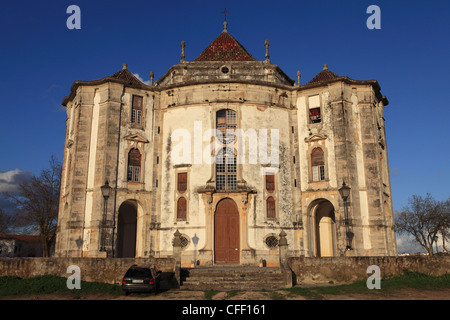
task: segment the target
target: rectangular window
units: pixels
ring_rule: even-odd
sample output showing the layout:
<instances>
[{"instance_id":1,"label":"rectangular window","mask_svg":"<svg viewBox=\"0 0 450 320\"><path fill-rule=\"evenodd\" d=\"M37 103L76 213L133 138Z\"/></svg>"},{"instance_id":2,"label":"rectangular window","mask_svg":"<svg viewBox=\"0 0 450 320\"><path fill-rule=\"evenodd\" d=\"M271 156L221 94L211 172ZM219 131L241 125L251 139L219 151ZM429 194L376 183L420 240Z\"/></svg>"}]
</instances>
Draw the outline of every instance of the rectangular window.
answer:
<instances>
[{"instance_id":1,"label":"rectangular window","mask_svg":"<svg viewBox=\"0 0 450 320\"><path fill-rule=\"evenodd\" d=\"M230 173L236 173L236 158L234 157L227 157L226 160L227 168L227 172Z\"/></svg>"},{"instance_id":2,"label":"rectangular window","mask_svg":"<svg viewBox=\"0 0 450 320\"><path fill-rule=\"evenodd\" d=\"M140 167L132 166L128 166L127 175L127 181L134 182L139 182L140 180Z\"/></svg>"},{"instance_id":3,"label":"rectangular window","mask_svg":"<svg viewBox=\"0 0 450 320\"><path fill-rule=\"evenodd\" d=\"M134 182L139 182L140 172L140 167L134 167Z\"/></svg>"},{"instance_id":4,"label":"rectangular window","mask_svg":"<svg viewBox=\"0 0 450 320\"><path fill-rule=\"evenodd\" d=\"M236 175L234 174L228 174L227 177L227 184L228 190L236 190L237 186L236 181Z\"/></svg>"},{"instance_id":5,"label":"rectangular window","mask_svg":"<svg viewBox=\"0 0 450 320\"><path fill-rule=\"evenodd\" d=\"M128 166L127 177L127 181L132 181L133 179L133 168L132 166Z\"/></svg>"},{"instance_id":6,"label":"rectangular window","mask_svg":"<svg viewBox=\"0 0 450 320\"><path fill-rule=\"evenodd\" d=\"M177 183L178 187L177 188L180 193L184 193L187 189L187 173L178 173L178 179Z\"/></svg>"},{"instance_id":7,"label":"rectangular window","mask_svg":"<svg viewBox=\"0 0 450 320\"><path fill-rule=\"evenodd\" d=\"M309 115L310 123L320 123L321 121L321 116L320 107L316 108L310 108L309 111Z\"/></svg>"},{"instance_id":8,"label":"rectangular window","mask_svg":"<svg viewBox=\"0 0 450 320\"><path fill-rule=\"evenodd\" d=\"M271 193L275 190L275 182L274 175L272 174L266 174L266 190Z\"/></svg>"},{"instance_id":9,"label":"rectangular window","mask_svg":"<svg viewBox=\"0 0 450 320\"><path fill-rule=\"evenodd\" d=\"M225 190L226 183L225 182L225 175L223 174L217 174L216 177L216 188L219 190Z\"/></svg>"},{"instance_id":10,"label":"rectangular window","mask_svg":"<svg viewBox=\"0 0 450 320\"><path fill-rule=\"evenodd\" d=\"M325 169L324 165L319 165L321 166L314 166L312 167L313 179L314 182L323 181L325 180Z\"/></svg>"},{"instance_id":11,"label":"rectangular window","mask_svg":"<svg viewBox=\"0 0 450 320\"><path fill-rule=\"evenodd\" d=\"M319 165L320 176L320 180L323 181L325 180L325 169L323 165L321 165L320 167Z\"/></svg>"}]
</instances>

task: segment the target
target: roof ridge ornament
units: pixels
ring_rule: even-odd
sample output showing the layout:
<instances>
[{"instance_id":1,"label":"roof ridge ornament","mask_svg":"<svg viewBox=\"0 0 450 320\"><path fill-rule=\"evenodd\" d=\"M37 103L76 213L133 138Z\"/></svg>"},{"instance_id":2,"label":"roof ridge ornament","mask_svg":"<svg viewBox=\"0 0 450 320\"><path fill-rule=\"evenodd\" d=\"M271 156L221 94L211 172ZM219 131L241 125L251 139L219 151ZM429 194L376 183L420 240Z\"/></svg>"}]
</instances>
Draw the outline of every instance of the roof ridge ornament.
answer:
<instances>
[{"instance_id":1,"label":"roof ridge ornament","mask_svg":"<svg viewBox=\"0 0 450 320\"><path fill-rule=\"evenodd\" d=\"M185 60L185 41L183 41L185 40L181 41L181 49L182 47L181 56L181 62L184 62Z\"/></svg>"},{"instance_id":2,"label":"roof ridge ornament","mask_svg":"<svg viewBox=\"0 0 450 320\"><path fill-rule=\"evenodd\" d=\"M266 38L264 45L265 44L266 49L265 58L267 62L270 62L269 57L270 59L269 50L269 42Z\"/></svg>"}]
</instances>

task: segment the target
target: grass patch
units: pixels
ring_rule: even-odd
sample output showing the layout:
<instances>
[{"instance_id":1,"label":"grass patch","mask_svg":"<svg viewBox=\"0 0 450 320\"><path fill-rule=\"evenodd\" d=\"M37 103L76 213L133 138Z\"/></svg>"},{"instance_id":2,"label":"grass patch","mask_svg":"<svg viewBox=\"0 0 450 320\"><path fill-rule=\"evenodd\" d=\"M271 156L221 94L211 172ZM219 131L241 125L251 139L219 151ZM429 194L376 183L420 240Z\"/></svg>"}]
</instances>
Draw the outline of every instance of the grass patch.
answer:
<instances>
[{"instance_id":1,"label":"grass patch","mask_svg":"<svg viewBox=\"0 0 450 320\"><path fill-rule=\"evenodd\" d=\"M23 295L60 293L62 295L72 295L74 299L79 299L82 294L91 293L98 293L115 295L119 295L122 291L120 286L106 283L81 281L81 289L75 289L71 290L67 288L67 278L50 275L45 276L38 276L31 278L26 278L22 279L17 277L6 276L0 277L0 298L11 296Z\"/></svg>"},{"instance_id":2,"label":"grass patch","mask_svg":"<svg viewBox=\"0 0 450 320\"><path fill-rule=\"evenodd\" d=\"M238 295L241 292L238 290L233 290L228 292L227 293L227 299L230 299Z\"/></svg>"},{"instance_id":3,"label":"grass patch","mask_svg":"<svg viewBox=\"0 0 450 320\"><path fill-rule=\"evenodd\" d=\"M270 293L270 296L271 300L286 300L286 299L285 295L282 294L278 292L274 291Z\"/></svg>"},{"instance_id":4,"label":"grass patch","mask_svg":"<svg viewBox=\"0 0 450 320\"><path fill-rule=\"evenodd\" d=\"M392 290L400 289L404 288L425 289L439 289L450 288L450 274L446 274L441 276L433 276L421 273L415 272L411 272L405 269L404 274L388 279L381 280L381 289Z\"/></svg>"},{"instance_id":5,"label":"grass patch","mask_svg":"<svg viewBox=\"0 0 450 320\"><path fill-rule=\"evenodd\" d=\"M366 281L358 281L351 284L331 286L315 287L306 288L296 287L285 289L292 295L300 295L310 299L320 299L324 295L366 294L377 294L381 292L385 293L408 288L428 290L432 290L450 288L450 274L439 276L432 276L424 274L405 270L403 275L381 280L381 290L371 289L373 290L368 289Z\"/></svg>"},{"instance_id":6,"label":"grass patch","mask_svg":"<svg viewBox=\"0 0 450 320\"><path fill-rule=\"evenodd\" d=\"M206 290L208 291L204 291L205 300L206 299L211 300L213 296L219 293L221 291L215 290Z\"/></svg>"}]
</instances>

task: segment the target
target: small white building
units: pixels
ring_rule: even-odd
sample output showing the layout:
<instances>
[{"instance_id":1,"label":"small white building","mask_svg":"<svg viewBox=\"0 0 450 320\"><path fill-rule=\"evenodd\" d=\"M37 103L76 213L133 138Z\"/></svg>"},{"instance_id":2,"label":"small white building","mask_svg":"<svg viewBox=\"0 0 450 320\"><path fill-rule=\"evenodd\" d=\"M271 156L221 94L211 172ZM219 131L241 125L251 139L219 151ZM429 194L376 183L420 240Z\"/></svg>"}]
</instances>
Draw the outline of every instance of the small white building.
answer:
<instances>
[{"instance_id":1,"label":"small white building","mask_svg":"<svg viewBox=\"0 0 450 320\"><path fill-rule=\"evenodd\" d=\"M6 234L2 234L0 237L0 257L43 257L43 248L39 236L27 235Z\"/></svg>"}]
</instances>

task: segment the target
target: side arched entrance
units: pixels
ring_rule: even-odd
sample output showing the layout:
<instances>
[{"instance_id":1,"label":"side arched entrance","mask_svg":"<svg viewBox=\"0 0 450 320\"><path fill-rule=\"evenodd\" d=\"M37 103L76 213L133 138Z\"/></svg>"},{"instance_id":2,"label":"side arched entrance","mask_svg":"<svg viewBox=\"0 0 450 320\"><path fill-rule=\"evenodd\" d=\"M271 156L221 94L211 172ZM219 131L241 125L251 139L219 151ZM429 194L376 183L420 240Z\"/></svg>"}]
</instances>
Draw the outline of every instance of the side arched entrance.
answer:
<instances>
[{"instance_id":1,"label":"side arched entrance","mask_svg":"<svg viewBox=\"0 0 450 320\"><path fill-rule=\"evenodd\" d=\"M238 207L232 199L225 198L218 203L216 209L214 221L214 260L216 264L240 264L240 259L239 217Z\"/></svg>"},{"instance_id":2,"label":"side arched entrance","mask_svg":"<svg viewBox=\"0 0 450 320\"><path fill-rule=\"evenodd\" d=\"M311 207L311 216L313 219L313 230L314 254L317 257L327 257L335 255L336 239L336 223L334 207L330 201L323 199L317 199Z\"/></svg>"},{"instance_id":3,"label":"side arched entrance","mask_svg":"<svg viewBox=\"0 0 450 320\"><path fill-rule=\"evenodd\" d=\"M119 208L118 220L117 241L117 257L135 257L136 255L137 212L137 202L134 200L128 200L123 202Z\"/></svg>"}]
</instances>

